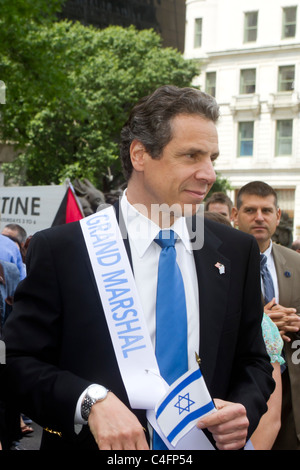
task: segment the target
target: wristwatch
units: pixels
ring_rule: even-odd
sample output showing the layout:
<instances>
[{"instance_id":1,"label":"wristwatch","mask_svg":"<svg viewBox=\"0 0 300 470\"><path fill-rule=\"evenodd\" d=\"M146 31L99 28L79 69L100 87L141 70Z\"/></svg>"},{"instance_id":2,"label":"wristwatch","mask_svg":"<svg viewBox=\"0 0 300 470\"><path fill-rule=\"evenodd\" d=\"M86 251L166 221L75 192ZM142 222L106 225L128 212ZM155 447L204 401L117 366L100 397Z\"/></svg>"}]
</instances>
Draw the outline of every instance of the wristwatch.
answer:
<instances>
[{"instance_id":1,"label":"wristwatch","mask_svg":"<svg viewBox=\"0 0 300 470\"><path fill-rule=\"evenodd\" d=\"M109 390L108 390L104 387L100 385L95 384L90 386L89 386L83 399L81 406L81 412L82 418L86 421L88 421L89 413L90 415L91 408L96 402L103 401L106 397L108 393Z\"/></svg>"}]
</instances>

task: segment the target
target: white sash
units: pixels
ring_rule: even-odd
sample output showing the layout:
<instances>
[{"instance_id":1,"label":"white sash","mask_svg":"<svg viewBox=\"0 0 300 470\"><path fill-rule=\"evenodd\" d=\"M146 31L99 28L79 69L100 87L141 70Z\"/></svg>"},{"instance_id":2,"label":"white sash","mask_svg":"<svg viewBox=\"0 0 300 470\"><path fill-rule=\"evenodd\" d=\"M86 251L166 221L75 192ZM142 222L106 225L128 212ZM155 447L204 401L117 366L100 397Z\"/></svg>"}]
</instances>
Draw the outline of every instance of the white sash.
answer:
<instances>
[{"instance_id":1,"label":"white sash","mask_svg":"<svg viewBox=\"0 0 300 470\"><path fill-rule=\"evenodd\" d=\"M102 303L118 363L131 406L135 409L154 409L156 404L166 390L164 382L161 377L146 324L144 318L138 293L136 289L132 271L112 205L111 206L80 221Z\"/></svg>"},{"instance_id":2,"label":"white sash","mask_svg":"<svg viewBox=\"0 0 300 470\"><path fill-rule=\"evenodd\" d=\"M166 394L168 386L161 376L159 370L147 326L143 314L131 267L116 218L114 208L110 206L103 210L81 220L80 222L106 318L118 363L121 375L127 392L131 407L135 409L147 409L147 418L152 426L164 441L169 449L214 449L201 430L194 428L174 447L164 437L157 423L155 416L155 406Z\"/></svg>"}]
</instances>

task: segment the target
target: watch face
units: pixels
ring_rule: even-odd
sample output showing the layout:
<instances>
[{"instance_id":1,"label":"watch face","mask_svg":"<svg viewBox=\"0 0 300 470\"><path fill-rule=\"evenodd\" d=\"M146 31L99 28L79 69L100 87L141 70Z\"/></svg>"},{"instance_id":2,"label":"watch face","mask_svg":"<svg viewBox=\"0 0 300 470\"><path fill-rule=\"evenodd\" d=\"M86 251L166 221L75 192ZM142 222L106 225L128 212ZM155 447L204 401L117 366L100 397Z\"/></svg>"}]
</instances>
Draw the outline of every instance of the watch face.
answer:
<instances>
[{"instance_id":1,"label":"watch face","mask_svg":"<svg viewBox=\"0 0 300 470\"><path fill-rule=\"evenodd\" d=\"M99 400L105 398L107 394L107 389L99 385L94 385L88 388L88 394L91 398L95 400Z\"/></svg>"}]
</instances>

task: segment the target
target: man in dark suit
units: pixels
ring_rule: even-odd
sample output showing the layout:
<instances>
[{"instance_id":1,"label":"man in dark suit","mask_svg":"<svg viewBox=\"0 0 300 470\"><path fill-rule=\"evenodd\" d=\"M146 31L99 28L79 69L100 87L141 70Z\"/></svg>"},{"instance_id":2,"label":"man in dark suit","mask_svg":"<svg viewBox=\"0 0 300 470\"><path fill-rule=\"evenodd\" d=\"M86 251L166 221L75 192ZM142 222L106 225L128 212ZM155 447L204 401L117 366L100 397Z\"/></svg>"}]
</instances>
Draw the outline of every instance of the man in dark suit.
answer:
<instances>
[{"instance_id":1,"label":"man in dark suit","mask_svg":"<svg viewBox=\"0 0 300 470\"><path fill-rule=\"evenodd\" d=\"M197 426L205 430L219 449L238 449L243 447L266 410L266 402L274 388L271 369L261 333L262 308L260 299L259 254L254 238L210 221L193 229L193 236L204 237L203 246L191 243L187 224L196 220L195 214L215 180L213 164L219 153L216 124L219 114L217 104L213 98L194 89L164 86L140 101L134 108L122 131L121 158L128 185L117 209L117 217L124 222L127 235L124 241L132 267L150 337L155 342L155 308L157 269L160 247L149 237L134 237L132 220L137 221L138 232L143 233L143 226L156 237L160 229L173 227L179 238L176 244L177 259L184 281L188 329L188 357L190 365L196 352L200 355L202 372L217 409L214 413L199 420ZM16 293L13 313L6 326L7 360L11 395L17 392L24 411L44 427L43 448L69 449L88 448L113 449L148 449L145 411L131 409L126 389L123 382L79 222L36 233L31 242L27 260L28 275ZM82 423L83 417L86 423L78 435L74 430L74 423ZM95 385L98 398L91 401L90 390Z\"/></svg>"}]
</instances>

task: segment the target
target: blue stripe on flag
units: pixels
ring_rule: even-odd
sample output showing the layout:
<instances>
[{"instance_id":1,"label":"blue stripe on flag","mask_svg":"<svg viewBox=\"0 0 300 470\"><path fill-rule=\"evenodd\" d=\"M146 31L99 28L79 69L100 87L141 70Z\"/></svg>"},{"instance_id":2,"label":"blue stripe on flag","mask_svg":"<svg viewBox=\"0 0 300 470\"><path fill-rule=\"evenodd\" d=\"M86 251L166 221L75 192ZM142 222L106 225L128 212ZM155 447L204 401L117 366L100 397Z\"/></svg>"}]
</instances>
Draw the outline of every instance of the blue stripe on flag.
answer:
<instances>
[{"instance_id":1,"label":"blue stripe on flag","mask_svg":"<svg viewBox=\"0 0 300 470\"><path fill-rule=\"evenodd\" d=\"M185 379L176 386L165 399L161 404L158 409L156 413L156 418L160 417L159 416L163 411L171 400L183 389L188 385L193 382L199 379L202 375L200 369L198 369L192 373Z\"/></svg>"},{"instance_id":2,"label":"blue stripe on flag","mask_svg":"<svg viewBox=\"0 0 300 470\"><path fill-rule=\"evenodd\" d=\"M168 442L172 442L175 437L181 432L181 430L185 428L185 426L195 419L196 419L207 413L213 409L214 409L214 405L213 401L210 401L210 402L191 413L184 418L171 432L166 438L170 441Z\"/></svg>"}]
</instances>

